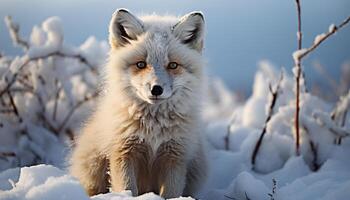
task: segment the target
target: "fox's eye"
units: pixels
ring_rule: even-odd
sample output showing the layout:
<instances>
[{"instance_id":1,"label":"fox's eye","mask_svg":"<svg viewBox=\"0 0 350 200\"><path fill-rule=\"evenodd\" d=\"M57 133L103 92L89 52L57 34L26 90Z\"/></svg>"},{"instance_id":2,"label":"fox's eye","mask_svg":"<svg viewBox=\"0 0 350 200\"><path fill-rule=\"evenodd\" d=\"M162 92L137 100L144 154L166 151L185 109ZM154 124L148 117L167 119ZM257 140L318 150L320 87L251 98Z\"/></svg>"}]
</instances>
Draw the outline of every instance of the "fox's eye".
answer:
<instances>
[{"instance_id":1,"label":"fox's eye","mask_svg":"<svg viewBox=\"0 0 350 200\"><path fill-rule=\"evenodd\" d=\"M146 67L147 65L145 61L140 61L136 63L136 66L140 69L142 69Z\"/></svg>"},{"instance_id":2,"label":"fox's eye","mask_svg":"<svg viewBox=\"0 0 350 200\"><path fill-rule=\"evenodd\" d=\"M178 63L174 62L170 62L168 65L168 68L171 69L176 69L178 67Z\"/></svg>"}]
</instances>

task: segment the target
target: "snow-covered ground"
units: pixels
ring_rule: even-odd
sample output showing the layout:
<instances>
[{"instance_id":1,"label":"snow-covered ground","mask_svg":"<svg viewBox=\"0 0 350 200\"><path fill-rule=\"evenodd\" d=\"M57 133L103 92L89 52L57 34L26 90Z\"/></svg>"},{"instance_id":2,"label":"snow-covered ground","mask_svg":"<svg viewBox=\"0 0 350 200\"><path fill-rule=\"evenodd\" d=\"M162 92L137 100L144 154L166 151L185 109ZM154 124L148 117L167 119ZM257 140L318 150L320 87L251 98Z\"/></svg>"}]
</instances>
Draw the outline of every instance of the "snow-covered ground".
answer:
<instances>
[{"instance_id":1,"label":"snow-covered ground","mask_svg":"<svg viewBox=\"0 0 350 200\"><path fill-rule=\"evenodd\" d=\"M262 61L255 75L252 95L243 103L238 101L235 95L228 91L220 79L209 79L203 111L203 118L208 125L203 129L210 168L210 172L206 183L196 198L212 200L247 199L253 200L268 199L282 200L309 199L345 200L350 198L350 141L348 137L350 128L349 112L344 112L350 105L350 93L343 97L341 102L336 105L330 104L302 89L300 119L301 128L300 155L296 157L294 123L295 102L294 97L294 83L292 74L276 68L267 61ZM89 199L79 182L67 173L65 159L68 154L70 146L69 141L74 139L74 134L94 104L93 94L97 84L97 76L91 66L102 66L108 49L105 42L90 38L77 48L64 43L62 25L58 17L47 19L41 26L34 27L29 42L30 46L23 56L14 58L0 57L0 92L9 81L13 79L20 66L29 59L26 70L21 71L34 79L24 79L13 86L14 90L8 95L0 108L4 109L12 105L11 96L17 106L17 112L1 114L0 138L1 152L8 152L0 156L0 169L5 171L0 172L0 199ZM130 191L102 194L90 198L98 200L109 199L143 199L156 200L161 198L151 193L131 198ZM266 126L266 132L253 167L251 159L254 148L263 129L268 113L273 114ZM272 98L271 91L278 94L275 105L270 109ZM32 93L20 90L26 87ZM44 164L27 167L22 167L39 163ZM339 122L344 115L344 124ZM72 107L75 112L70 114ZM18 165L22 168L12 168Z\"/></svg>"}]
</instances>

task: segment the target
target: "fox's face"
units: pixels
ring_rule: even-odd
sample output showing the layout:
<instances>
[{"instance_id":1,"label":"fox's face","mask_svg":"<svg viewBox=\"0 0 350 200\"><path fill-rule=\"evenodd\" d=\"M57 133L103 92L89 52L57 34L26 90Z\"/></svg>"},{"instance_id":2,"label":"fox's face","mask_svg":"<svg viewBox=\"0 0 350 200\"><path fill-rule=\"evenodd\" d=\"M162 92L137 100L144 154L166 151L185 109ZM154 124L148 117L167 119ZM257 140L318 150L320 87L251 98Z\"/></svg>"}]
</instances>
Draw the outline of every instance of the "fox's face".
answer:
<instances>
[{"instance_id":1,"label":"fox's face","mask_svg":"<svg viewBox=\"0 0 350 200\"><path fill-rule=\"evenodd\" d=\"M109 39L112 48L110 58L114 60L115 66L109 66L113 68L118 68L108 72L110 77L115 76L113 73L117 73L119 77L119 81L123 90L132 95L146 102L153 104L181 96L181 98L190 97L194 90L198 90L198 83L201 76L202 67L201 54L203 43L203 38L204 24L203 15L199 12L193 12L179 19L154 16L150 16L139 19L131 14L126 10L120 9L114 13L110 25L110 34Z\"/></svg>"}]
</instances>

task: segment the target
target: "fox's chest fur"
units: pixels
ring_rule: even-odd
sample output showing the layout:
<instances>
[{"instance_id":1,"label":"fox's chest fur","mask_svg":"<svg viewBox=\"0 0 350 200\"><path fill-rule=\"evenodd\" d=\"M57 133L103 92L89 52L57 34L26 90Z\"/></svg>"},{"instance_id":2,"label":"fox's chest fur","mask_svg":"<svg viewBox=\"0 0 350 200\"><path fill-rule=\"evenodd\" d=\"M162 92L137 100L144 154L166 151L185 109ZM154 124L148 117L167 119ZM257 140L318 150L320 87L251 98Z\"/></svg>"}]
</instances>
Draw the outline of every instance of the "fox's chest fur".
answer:
<instances>
[{"instance_id":1,"label":"fox's chest fur","mask_svg":"<svg viewBox=\"0 0 350 200\"><path fill-rule=\"evenodd\" d=\"M141 144L147 145L151 150L152 154L149 156L155 156L156 153L160 145L171 140L175 141L185 148L188 154L192 154L193 150L188 144L192 144L194 150L199 136L198 124L199 122L197 114L197 105L192 105L191 101L181 102L181 100L177 100L175 105L173 102L165 102L159 105L151 105L144 103L134 102L130 102L120 105L113 105L112 100L110 101L106 100L105 104L101 110L100 115L106 116L104 118L98 117L101 120L95 124L100 127L98 133L101 139L101 146L102 152L106 152L106 156L113 149L121 148L130 138L137 141ZM105 97L109 99L113 97Z\"/></svg>"}]
</instances>

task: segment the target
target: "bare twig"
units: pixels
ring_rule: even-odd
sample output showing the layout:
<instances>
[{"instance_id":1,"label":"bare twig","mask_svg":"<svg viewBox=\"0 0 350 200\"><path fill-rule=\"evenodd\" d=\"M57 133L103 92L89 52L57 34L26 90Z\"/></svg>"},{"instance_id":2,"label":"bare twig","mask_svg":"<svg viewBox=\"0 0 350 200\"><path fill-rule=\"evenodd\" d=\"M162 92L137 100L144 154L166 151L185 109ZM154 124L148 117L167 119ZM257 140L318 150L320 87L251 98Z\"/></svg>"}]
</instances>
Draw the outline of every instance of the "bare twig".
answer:
<instances>
[{"instance_id":1,"label":"bare twig","mask_svg":"<svg viewBox=\"0 0 350 200\"><path fill-rule=\"evenodd\" d=\"M55 86L56 92L54 102L54 108L52 116L53 121L54 120L56 120L57 111L58 103L59 96L61 88L58 86L58 82L59 84L57 77L55 80Z\"/></svg>"},{"instance_id":2,"label":"bare twig","mask_svg":"<svg viewBox=\"0 0 350 200\"><path fill-rule=\"evenodd\" d=\"M232 200L239 200L237 198L228 196L229 195L224 195L224 197ZM248 196L246 192L244 193L245 195L245 200L251 200Z\"/></svg>"},{"instance_id":3,"label":"bare twig","mask_svg":"<svg viewBox=\"0 0 350 200\"><path fill-rule=\"evenodd\" d=\"M297 39L298 43L298 49L300 50L302 47L302 38L301 23L301 9L300 0L295 0L296 4L297 11L298 23Z\"/></svg>"},{"instance_id":4,"label":"bare twig","mask_svg":"<svg viewBox=\"0 0 350 200\"><path fill-rule=\"evenodd\" d=\"M15 113L14 109L8 109L4 108L6 109L0 109L0 113L2 114Z\"/></svg>"},{"instance_id":5,"label":"bare twig","mask_svg":"<svg viewBox=\"0 0 350 200\"><path fill-rule=\"evenodd\" d=\"M245 196L246 200L251 200L248 196L246 192L245 191Z\"/></svg>"},{"instance_id":6,"label":"bare twig","mask_svg":"<svg viewBox=\"0 0 350 200\"><path fill-rule=\"evenodd\" d=\"M340 96L339 100L336 105L331 114L331 119L337 124L342 127L346 126L345 125L348 109L350 105L350 89L347 94L343 96Z\"/></svg>"},{"instance_id":7,"label":"bare twig","mask_svg":"<svg viewBox=\"0 0 350 200\"><path fill-rule=\"evenodd\" d=\"M14 152L0 152L0 156L5 157L15 157L16 155L16 153Z\"/></svg>"},{"instance_id":8,"label":"bare twig","mask_svg":"<svg viewBox=\"0 0 350 200\"><path fill-rule=\"evenodd\" d=\"M302 127L303 128L305 132L308 137L310 148L311 152L313 156L312 165L312 169L313 171L317 171L320 167L320 164L318 162L318 155L317 146L312 139L310 135L309 129L307 128L306 124L303 124Z\"/></svg>"},{"instance_id":9,"label":"bare twig","mask_svg":"<svg viewBox=\"0 0 350 200\"><path fill-rule=\"evenodd\" d=\"M232 200L239 200L233 197L227 196L229 195L224 195L224 197Z\"/></svg>"},{"instance_id":10,"label":"bare twig","mask_svg":"<svg viewBox=\"0 0 350 200\"><path fill-rule=\"evenodd\" d=\"M334 122L336 124L341 127L344 127L346 122L346 119L348 111L350 104L350 89L347 94L343 96L340 96L339 100L336 105L331 114L331 118ZM343 136L339 136L335 141L335 145L336 144L340 145L342 140ZM333 132L332 130L331 132Z\"/></svg>"},{"instance_id":11,"label":"bare twig","mask_svg":"<svg viewBox=\"0 0 350 200\"><path fill-rule=\"evenodd\" d=\"M336 136L341 138L345 137L349 137L350 135L350 131L349 131L342 129L336 128L336 129L332 127L327 127L329 131L335 135Z\"/></svg>"},{"instance_id":12,"label":"bare twig","mask_svg":"<svg viewBox=\"0 0 350 200\"><path fill-rule=\"evenodd\" d=\"M272 186L272 192L267 194L269 195L270 196L270 200L275 200L275 198L277 187L277 182L275 178L273 178L272 181L273 185Z\"/></svg>"},{"instance_id":13,"label":"bare twig","mask_svg":"<svg viewBox=\"0 0 350 200\"><path fill-rule=\"evenodd\" d=\"M5 23L9 31L10 35L10 36L14 44L19 46L23 48L26 52L29 48L29 46L28 42L23 39L19 36L19 32L20 28L18 24L14 23L11 16L5 16Z\"/></svg>"},{"instance_id":14,"label":"bare twig","mask_svg":"<svg viewBox=\"0 0 350 200\"><path fill-rule=\"evenodd\" d=\"M45 115L46 111L46 109L44 101L40 95L34 89L34 87L28 84L24 84L26 85L22 85L26 88L19 90L18 90L15 88L14 88L8 91L15 92L25 93L27 92L33 95L38 101L38 105L39 103L40 111L36 113L38 117L43 124L44 128L46 128L52 132L56 135L60 134L59 133L57 130L57 128L49 121ZM43 84L45 84L45 82L40 82ZM37 76L40 77L42 76ZM22 79L17 79L20 80Z\"/></svg>"},{"instance_id":15,"label":"bare twig","mask_svg":"<svg viewBox=\"0 0 350 200\"><path fill-rule=\"evenodd\" d=\"M69 120L76 110L84 104L93 99L97 97L98 96L98 92L96 92L89 96L87 96L82 100L81 100L75 104L72 108L67 114L63 120L61 124L58 129L58 132L61 132Z\"/></svg>"},{"instance_id":16,"label":"bare twig","mask_svg":"<svg viewBox=\"0 0 350 200\"><path fill-rule=\"evenodd\" d=\"M83 56L79 54L75 55L65 54L61 52L53 52L48 54L36 57L29 58L27 57L22 64L18 69L13 75L10 81L8 81L8 82L4 89L0 90L0 97L9 90L11 86L15 83L19 74L23 69L26 65L33 61L35 61L41 59L45 59L52 56L66 57L71 58L77 59L89 67L93 73L97 73L97 72L93 66L93 65L88 62Z\"/></svg>"},{"instance_id":17,"label":"bare twig","mask_svg":"<svg viewBox=\"0 0 350 200\"><path fill-rule=\"evenodd\" d=\"M70 128L67 128L65 132L68 137L72 143L74 145L75 145L74 140L75 140L74 133Z\"/></svg>"},{"instance_id":18,"label":"bare twig","mask_svg":"<svg viewBox=\"0 0 350 200\"><path fill-rule=\"evenodd\" d=\"M97 71L93 64L89 63L88 61L83 55L79 54L69 54L63 53L59 51L58 52L54 52L50 55L48 56L53 56L66 57L76 59L80 61L80 62L84 64L90 69L92 73L96 75L97 73Z\"/></svg>"},{"instance_id":19,"label":"bare twig","mask_svg":"<svg viewBox=\"0 0 350 200\"><path fill-rule=\"evenodd\" d=\"M57 129L46 117L43 113L37 113L38 118L41 119L42 124L43 122L43 127L44 127L49 130L57 136L59 135L59 131Z\"/></svg>"},{"instance_id":20,"label":"bare twig","mask_svg":"<svg viewBox=\"0 0 350 200\"><path fill-rule=\"evenodd\" d=\"M300 135L299 130L299 113L300 109L299 105L300 97L300 82L302 71L300 62L299 61L296 65L297 72L296 73L296 105L295 120L296 140L296 154L299 155L299 139ZM298 23L297 39L298 41L298 50L301 50L302 46L302 40L301 21L301 9L300 2L299 0L295 0L297 9Z\"/></svg>"},{"instance_id":21,"label":"bare twig","mask_svg":"<svg viewBox=\"0 0 350 200\"><path fill-rule=\"evenodd\" d=\"M320 167L319 163L318 165L318 160L317 145L311 140L309 140L309 143L311 151L313 155L313 162L312 160L313 166L313 171L317 171Z\"/></svg>"},{"instance_id":22,"label":"bare twig","mask_svg":"<svg viewBox=\"0 0 350 200\"><path fill-rule=\"evenodd\" d=\"M299 52L295 57L296 59L300 61L306 56L312 52L324 41L344 27L350 22L350 16L349 16L340 24L339 25L335 25L331 26L327 33L325 34L313 43L313 45L306 49L301 49Z\"/></svg>"},{"instance_id":23,"label":"bare twig","mask_svg":"<svg viewBox=\"0 0 350 200\"><path fill-rule=\"evenodd\" d=\"M26 65L30 62L30 59L26 59L23 63L18 69L12 76L11 80L9 81L7 81L7 83L5 87L5 88L0 91L0 97L6 93L7 93L10 88L16 81L17 77L24 67Z\"/></svg>"},{"instance_id":24,"label":"bare twig","mask_svg":"<svg viewBox=\"0 0 350 200\"><path fill-rule=\"evenodd\" d=\"M337 137L349 137L350 135L350 130L345 129L345 127L342 127L335 123L332 119L327 113L319 112L314 112L313 115L314 118L318 121L320 125L326 128Z\"/></svg>"},{"instance_id":25,"label":"bare twig","mask_svg":"<svg viewBox=\"0 0 350 200\"><path fill-rule=\"evenodd\" d=\"M295 127L294 125L296 136L295 144L296 154L300 156L300 139L299 126L300 98L300 82L302 71L301 66L301 62L303 58L313 51L324 41L342 28L347 24L348 24L350 20L350 16L344 20L341 24L337 26L333 25L329 28L328 33L317 36L313 44L313 45L308 48L304 49L300 49L302 48L301 37L302 36L301 29L301 15L300 2L299 0L295 0L297 6L298 22L298 51L296 51L293 55L296 71L296 102L295 123Z\"/></svg>"},{"instance_id":26,"label":"bare twig","mask_svg":"<svg viewBox=\"0 0 350 200\"><path fill-rule=\"evenodd\" d=\"M342 120L340 126L344 127L345 125L347 115L348 111L348 109L346 109L343 114L342 116Z\"/></svg>"},{"instance_id":27,"label":"bare twig","mask_svg":"<svg viewBox=\"0 0 350 200\"><path fill-rule=\"evenodd\" d=\"M256 157L259 151L263 139L266 132L267 126L273 114L273 111L277 101L278 96L281 83L283 79L283 72L282 70L280 77L279 81L278 81L274 90L272 89L271 84L269 86L270 92L272 96L269 106L268 114L264 124L264 126L261 133L259 138L254 148L251 159L252 169L255 170Z\"/></svg>"},{"instance_id":28,"label":"bare twig","mask_svg":"<svg viewBox=\"0 0 350 200\"><path fill-rule=\"evenodd\" d=\"M16 105L12 95L10 91L8 91L8 95L10 100L10 103L13 109L13 113L15 114L18 119L18 122L22 123L20 122L22 122L22 118L19 113Z\"/></svg>"}]
</instances>

